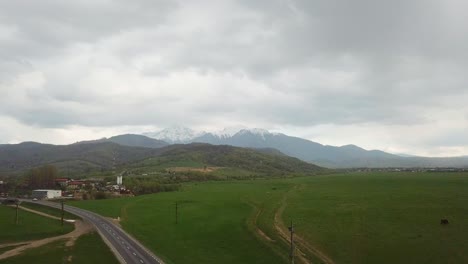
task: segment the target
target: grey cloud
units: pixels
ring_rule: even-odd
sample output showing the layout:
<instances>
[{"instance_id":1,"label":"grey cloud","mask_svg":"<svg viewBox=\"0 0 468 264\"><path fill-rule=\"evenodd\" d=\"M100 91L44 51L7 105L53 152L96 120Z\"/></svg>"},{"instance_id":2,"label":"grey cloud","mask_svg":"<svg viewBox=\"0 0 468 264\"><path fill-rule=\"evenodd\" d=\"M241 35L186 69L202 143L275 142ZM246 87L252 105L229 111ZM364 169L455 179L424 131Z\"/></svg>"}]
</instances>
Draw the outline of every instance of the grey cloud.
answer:
<instances>
[{"instance_id":1,"label":"grey cloud","mask_svg":"<svg viewBox=\"0 0 468 264\"><path fill-rule=\"evenodd\" d=\"M457 109L466 116L468 56L466 45L468 41L468 18L463 14L468 5L455 0L365 1L250 0L228 1L72 1L19 1L0 2L0 89L6 94L0 100L0 112L24 123L45 127L57 127L73 125L92 126L135 126L156 124L160 126L177 123L197 126L225 120L232 123L260 123L272 127L279 125L309 127L324 124L344 125L373 123L383 126L425 124L437 121L444 109ZM44 80L31 83L22 79L30 73L40 73Z\"/></svg>"},{"instance_id":2,"label":"grey cloud","mask_svg":"<svg viewBox=\"0 0 468 264\"><path fill-rule=\"evenodd\" d=\"M468 138L466 135L466 129L462 129L464 130L458 130L450 131L450 132L439 135L424 142L423 146L436 146L436 147L440 146L449 147L464 146L468 146Z\"/></svg>"},{"instance_id":3,"label":"grey cloud","mask_svg":"<svg viewBox=\"0 0 468 264\"><path fill-rule=\"evenodd\" d=\"M164 20L166 16L175 6L174 2L165 0L155 1L79 1L65 2L52 0L40 1L32 1L21 0L17 1L3 1L0 5L1 12L0 23L14 28L18 37L2 44L3 55L31 57L40 56L49 56L59 49L76 42L93 42L122 31L130 31L136 28L147 27L156 27Z\"/></svg>"}]
</instances>

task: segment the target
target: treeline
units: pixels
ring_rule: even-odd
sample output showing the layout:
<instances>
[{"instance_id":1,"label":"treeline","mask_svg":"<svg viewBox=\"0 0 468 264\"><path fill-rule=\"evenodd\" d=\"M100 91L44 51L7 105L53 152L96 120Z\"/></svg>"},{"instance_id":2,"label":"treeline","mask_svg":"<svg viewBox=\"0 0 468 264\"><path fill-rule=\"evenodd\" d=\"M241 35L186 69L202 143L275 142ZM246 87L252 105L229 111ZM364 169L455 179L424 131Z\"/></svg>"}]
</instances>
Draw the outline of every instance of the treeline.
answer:
<instances>
[{"instance_id":1,"label":"treeline","mask_svg":"<svg viewBox=\"0 0 468 264\"><path fill-rule=\"evenodd\" d=\"M134 195L139 195L156 193L163 192L169 192L178 191L181 187L181 185L176 183L169 183L165 182L160 179L152 177L127 177L125 180L125 185L127 189L131 190Z\"/></svg>"},{"instance_id":2,"label":"treeline","mask_svg":"<svg viewBox=\"0 0 468 264\"><path fill-rule=\"evenodd\" d=\"M169 174L169 178L168 176L169 181L174 182L198 182L214 180L220 180L222 179L218 176L214 174L205 173L193 171L188 171L186 172L180 172Z\"/></svg>"},{"instance_id":3,"label":"treeline","mask_svg":"<svg viewBox=\"0 0 468 264\"><path fill-rule=\"evenodd\" d=\"M135 195L139 195L156 193L163 192L169 192L178 191L182 185L178 184L162 184L154 182L150 182L148 183L141 183L133 186L129 188Z\"/></svg>"},{"instance_id":4,"label":"treeline","mask_svg":"<svg viewBox=\"0 0 468 264\"><path fill-rule=\"evenodd\" d=\"M58 171L56 167L52 165L45 165L40 167L34 168L28 171L24 175L18 176L0 176L0 181L3 181L3 184L0 184L0 194L14 196L22 194L30 193L31 190L38 189L52 189L56 188L55 180L58 176Z\"/></svg>"}]
</instances>

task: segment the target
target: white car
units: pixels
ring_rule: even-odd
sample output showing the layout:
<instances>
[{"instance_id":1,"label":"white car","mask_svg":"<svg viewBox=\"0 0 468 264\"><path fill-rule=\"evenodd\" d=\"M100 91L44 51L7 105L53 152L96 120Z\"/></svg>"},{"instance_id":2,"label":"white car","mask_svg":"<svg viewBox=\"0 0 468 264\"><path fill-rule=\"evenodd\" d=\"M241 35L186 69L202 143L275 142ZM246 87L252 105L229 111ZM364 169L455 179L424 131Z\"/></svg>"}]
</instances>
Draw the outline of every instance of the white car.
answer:
<instances>
[{"instance_id":1,"label":"white car","mask_svg":"<svg viewBox=\"0 0 468 264\"><path fill-rule=\"evenodd\" d=\"M33 198L32 201L38 201L38 199L37 198Z\"/></svg>"}]
</instances>

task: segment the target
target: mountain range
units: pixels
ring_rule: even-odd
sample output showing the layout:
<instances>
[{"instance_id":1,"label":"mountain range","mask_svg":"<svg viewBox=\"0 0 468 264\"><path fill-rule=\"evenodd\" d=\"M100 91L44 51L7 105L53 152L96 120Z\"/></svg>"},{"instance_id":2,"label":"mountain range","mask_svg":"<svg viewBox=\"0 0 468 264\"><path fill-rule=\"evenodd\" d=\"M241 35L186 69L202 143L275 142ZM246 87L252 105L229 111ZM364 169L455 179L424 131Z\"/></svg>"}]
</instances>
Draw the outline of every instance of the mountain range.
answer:
<instances>
[{"instance_id":1,"label":"mountain range","mask_svg":"<svg viewBox=\"0 0 468 264\"><path fill-rule=\"evenodd\" d=\"M262 175L266 177L291 174L302 175L308 175L326 171L326 169L283 154L275 149L256 149L214 145L201 143L177 144L156 147L155 140L141 135L123 135L108 139L104 139L80 142L68 145L55 145L32 142L25 142L18 144L10 144L0 145L0 175L20 175L33 168L47 164L56 166L63 176L72 177L108 173L112 171L131 168L138 171L149 168L153 172L169 167L192 166L197 163L197 168L212 167L223 169L222 173L231 172L239 172L245 175ZM141 142L150 142L154 148L127 145L132 143L141 144Z\"/></svg>"},{"instance_id":2,"label":"mountain range","mask_svg":"<svg viewBox=\"0 0 468 264\"><path fill-rule=\"evenodd\" d=\"M10 173L22 171L45 164L53 164L63 170L70 170L80 173L96 170L105 170L113 167L132 163L159 155L174 148L183 148L184 144L199 143L209 144L214 146L225 145L244 148L269 155L288 156L323 167L332 168L355 168L422 167L426 168L443 167L449 167L468 168L468 156L444 158L435 158L397 155L377 150L366 150L355 145L335 146L324 145L309 140L278 133L272 133L264 129L230 128L217 132L198 132L188 128L175 127L143 135L128 134L88 141L83 141L68 145L54 145L31 142L25 142L18 144L8 144L0 145L0 172ZM219 149L204 147L204 151L215 151ZM207 153L203 155L211 156Z\"/></svg>"},{"instance_id":3,"label":"mountain range","mask_svg":"<svg viewBox=\"0 0 468 264\"><path fill-rule=\"evenodd\" d=\"M228 145L240 147L255 148L271 148L276 149L289 156L295 157L304 161L331 168L370 167L368 168L391 167L468 167L468 156L444 158L434 158L403 155L397 155L377 150L366 150L355 145L335 146L324 145L306 139L290 136L280 133L272 133L267 130L256 128L252 129L244 128L230 128L215 132L200 132L184 127L173 127L164 129L158 132L144 133L144 135L173 144L184 144L196 142L217 145Z\"/></svg>"}]
</instances>

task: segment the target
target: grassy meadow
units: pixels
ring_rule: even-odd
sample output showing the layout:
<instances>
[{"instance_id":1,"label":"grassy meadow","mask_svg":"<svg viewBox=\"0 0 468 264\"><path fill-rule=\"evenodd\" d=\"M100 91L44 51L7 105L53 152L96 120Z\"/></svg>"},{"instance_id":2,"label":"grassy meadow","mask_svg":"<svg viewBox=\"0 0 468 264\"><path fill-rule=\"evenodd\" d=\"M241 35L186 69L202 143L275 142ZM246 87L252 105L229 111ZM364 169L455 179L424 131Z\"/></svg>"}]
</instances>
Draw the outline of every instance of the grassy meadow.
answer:
<instances>
[{"instance_id":1,"label":"grassy meadow","mask_svg":"<svg viewBox=\"0 0 468 264\"><path fill-rule=\"evenodd\" d=\"M12 264L35 263L40 259L40 263L58 264L69 263L80 264L95 263L110 264L115 263L115 264L119 263L110 250L97 233L90 233L81 236L76 240L73 246L66 246L66 241L62 240L51 243L38 248L29 249L20 255L6 259L0 261L1 264Z\"/></svg>"},{"instance_id":2,"label":"grassy meadow","mask_svg":"<svg viewBox=\"0 0 468 264\"><path fill-rule=\"evenodd\" d=\"M280 232L290 220L294 221L296 234L299 240L297 254L316 263L326 262L323 257L317 256L317 252L328 257L328 263L468 263L468 221L468 174L446 173L353 173L285 179L212 182L184 184L181 191L110 200L76 202L72 204L113 217L121 217L123 227L169 263L288 263L288 245ZM440 225L441 218L447 218L451 224L444 226ZM175 206L178 202L178 222L176 225ZM303 260L297 258L298 264Z\"/></svg>"},{"instance_id":3,"label":"grassy meadow","mask_svg":"<svg viewBox=\"0 0 468 264\"><path fill-rule=\"evenodd\" d=\"M256 182L240 181L242 182L189 184L184 186L184 191L172 193L164 193L112 200L90 201L85 201L74 204L81 207L95 211L111 217L121 216L123 227L169 263L284 263L285 259L266 244L262 243L254 234L253 225L248 223L248 219L255 213L255 209L249 202L256 198L258 203L266 203L268 198L264 193L269 191L278 184L273 183L267 184L263 180L260 185ZM279 200L288 188L282 186L272 197ZM178 224L175 218L175 204L177 200L178 206Z\"/></svg>"},{"instance_id":4,"label":"grassy meadow","mask_svg":"<svg viewBox=\"0 0 468 264\"><path fill-rule=\"evenodd\" d=\"M62 227L60 221L37 215L23 210L19 210L19 218L18 225L15 224L15 208L2 205L0 205L0 244L27 241L56 236L70 232L74 229L73 225L67 223Z\"/></svg>"},{"instance_id":5,"label":"grassy meadow","mask_svg":"<svg viewBox=\"0 0 468 264\"><path fill-rule=\"evenodd\" d=\"M53 216L60 217L61 217L62 213L63 212L59 209L58 209L43 205L33 202L22 202L20 206L30 209L48 214ZM65 211L64 214L64 219L79 219L79 217L73 214L69 213Z\"/></svg>"},{"instance_id":6,"label":"grassy meadow","mask_svg":"<svg viewBox=\"0 0 468 264\"><path fill-rule=\"evenodd\" d=\"M289 216L295 220L297 233L332 257L338 263L468 263L468 238L468 221L468 174L443 174L435 173L413 174L409 173L403 174L380 174L348 175L302 180L297 190L288 194L284 217L284 221ZM444 217L451 222L446 226L439 224Z\"/></svg>"}]
</instances>

